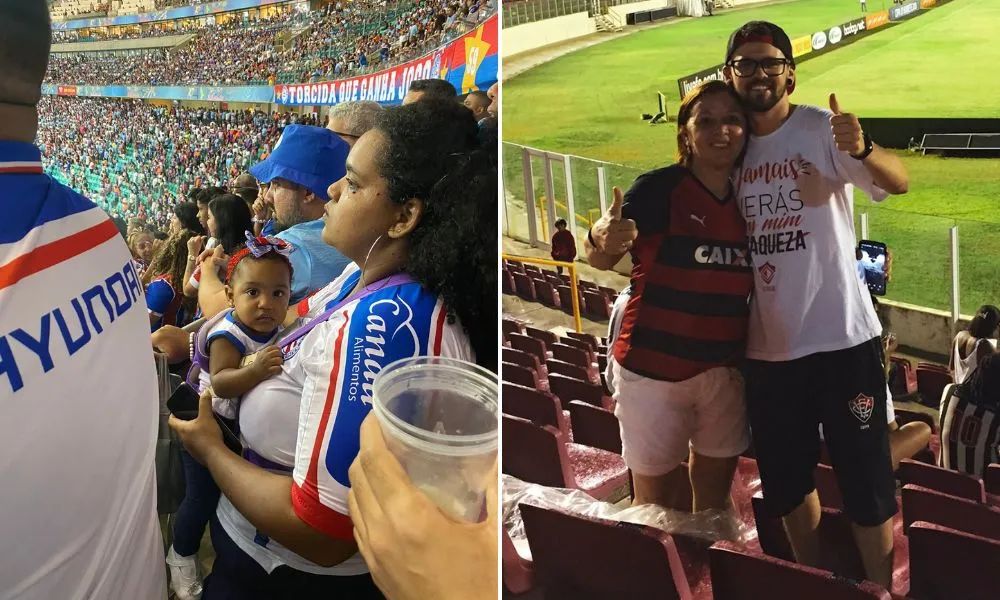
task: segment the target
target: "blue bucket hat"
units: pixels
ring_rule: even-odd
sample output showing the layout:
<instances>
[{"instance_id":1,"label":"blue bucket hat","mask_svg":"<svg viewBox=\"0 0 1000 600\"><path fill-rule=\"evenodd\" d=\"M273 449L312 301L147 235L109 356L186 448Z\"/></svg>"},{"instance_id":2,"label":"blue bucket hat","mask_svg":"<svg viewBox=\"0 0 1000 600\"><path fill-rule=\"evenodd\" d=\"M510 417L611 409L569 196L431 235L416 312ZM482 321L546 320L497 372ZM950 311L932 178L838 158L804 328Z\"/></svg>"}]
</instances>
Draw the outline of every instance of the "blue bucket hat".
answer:
<instances>
[{"instance_id":1,"label":"blue bucket hat","mask_svg":"<svg viewBox=\"0 0 1000 600\"><path fill-rule=\"evenodd\" d=\"M262 183L269 183L276 178L281 178L306 188L324 201L328 200L327 189L330 185L344 177L346 172L346 159L350 149L349 145L333 132L321 127L292 124L285 127L281 137L269 156L264 160L249 168L249 172Z\"/></svg>"}]
</instances>

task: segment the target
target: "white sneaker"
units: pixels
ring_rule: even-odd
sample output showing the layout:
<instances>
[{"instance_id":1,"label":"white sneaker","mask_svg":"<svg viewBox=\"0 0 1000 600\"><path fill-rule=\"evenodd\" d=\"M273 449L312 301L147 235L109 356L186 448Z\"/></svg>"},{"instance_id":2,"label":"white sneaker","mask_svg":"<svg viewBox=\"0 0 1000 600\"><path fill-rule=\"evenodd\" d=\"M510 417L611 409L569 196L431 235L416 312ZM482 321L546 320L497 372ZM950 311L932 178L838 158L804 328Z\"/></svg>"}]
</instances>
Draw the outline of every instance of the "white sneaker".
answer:
<instances>
[{"instance_id":1,"label":"white sneaker","mask_svg":"<svg viewBox=\"0 0 1000 600\"><path fill-rule=\"evenodd\" d=\"M197 555L186 557L179 556L171 545L166 558L166 563L169 567L170 577L170 587L176 596L177 600L200 600L203 588L197 562Z\"/></svg>"}]
</instances>

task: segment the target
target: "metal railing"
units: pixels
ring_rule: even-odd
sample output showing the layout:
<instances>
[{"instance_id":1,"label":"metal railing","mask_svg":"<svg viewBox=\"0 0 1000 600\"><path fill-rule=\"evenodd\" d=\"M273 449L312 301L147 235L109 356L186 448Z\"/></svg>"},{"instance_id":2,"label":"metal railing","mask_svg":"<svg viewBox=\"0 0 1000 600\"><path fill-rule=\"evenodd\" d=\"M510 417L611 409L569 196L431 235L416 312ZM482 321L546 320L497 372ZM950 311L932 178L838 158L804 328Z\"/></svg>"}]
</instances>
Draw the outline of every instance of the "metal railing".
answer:
<instances>
[{"instance_id":1,"label":"metal railing","mask_svg":"<svg viewBox=\"0 0 1000 600\"><path fill-rule=\"evenodd\" d=\"M1000 223L956 218L905 211L871 203L858 191L854 219L857 238L884 241L893 254L893 272L886 297L893 301L950 312L954 324L964 314L974 314L981 304L997 304L999 270L995 259L1000 253ZM595 216L606 212L613 185L627 190L644 169L547 151L505 142L502 147L503 220L502 227L504 236L547 250L556 219L564 218L578 245L578 256L584 256L583 241Z\"/></svg>"},{"instance_id":2,"label":"metal railing","mask_svg":"<svg viewBox=\"0 0 1000 600\"><path fill-rule=\"evenodd\" d=\"M579 301L579 290L576 265L573 263L540 258L515 255L503 253L502 257L504 260L515 261L522 263L533 264L544 266L550 266L563 267L568 269L568 276L570 280L571 299L575 331L582 334L582 319Z\"/></svg>"}]
</instances>

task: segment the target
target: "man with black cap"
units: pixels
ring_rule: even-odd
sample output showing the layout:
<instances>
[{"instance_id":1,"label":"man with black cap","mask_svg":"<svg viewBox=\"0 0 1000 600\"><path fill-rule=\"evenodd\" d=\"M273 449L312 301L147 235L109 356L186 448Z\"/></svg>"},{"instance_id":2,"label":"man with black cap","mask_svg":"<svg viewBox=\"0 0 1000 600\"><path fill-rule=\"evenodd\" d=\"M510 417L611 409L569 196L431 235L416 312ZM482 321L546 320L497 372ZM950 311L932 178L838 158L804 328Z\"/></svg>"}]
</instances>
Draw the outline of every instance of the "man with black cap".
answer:
<instances>
[{"instance_id":1,"label":"man with black cap","mask_svg":"<svg viewBox=\"0 0 1000 600\"><path fill-rule=\"evenodd\" d=\"M802 563L824 567L816 533L821 513L812 474L819 456L818 424L822 424L825 438L868 578L889 588L892 568L892 517L897 510L889 444L880 324L856 272L852 190L858 186L876 202L907 191L909 177L899 158L873 143L855 115L842 111L834 94L830 94L830 109L789 103L795 84L795 63L789 38L779 26L764 22L749 22L732 34L727 48L725 74L749 111L752 133L743 165L737 169L740 202L756 273L747 346L746 399L766 499L770 509L782 515L795 556Z\"/></svg>"}]
</instances>

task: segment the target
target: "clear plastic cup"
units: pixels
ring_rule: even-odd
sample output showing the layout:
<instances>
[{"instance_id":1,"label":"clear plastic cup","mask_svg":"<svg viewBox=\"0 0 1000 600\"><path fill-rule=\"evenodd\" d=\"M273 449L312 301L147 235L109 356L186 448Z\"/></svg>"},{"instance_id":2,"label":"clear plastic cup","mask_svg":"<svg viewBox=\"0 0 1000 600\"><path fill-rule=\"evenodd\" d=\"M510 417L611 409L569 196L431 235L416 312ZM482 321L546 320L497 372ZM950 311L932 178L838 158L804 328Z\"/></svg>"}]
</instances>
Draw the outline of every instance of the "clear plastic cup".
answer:
<instances>
[{"instance_id":1,"label":"clear plastic cup","mask_svg":"<svg viewBox=\"0 0 1000 600\"><path fill-rule=\"evenodd\" d=\"M459 520L477 522L484 518L486 478L497 459L499 410L497 377L477 365L458 360L436 357L417 357L392 363L379 373L373 384L373 410L382 428L388 448L399 461L413 483L444 512Z\"/></svg>"}]
</instances>

